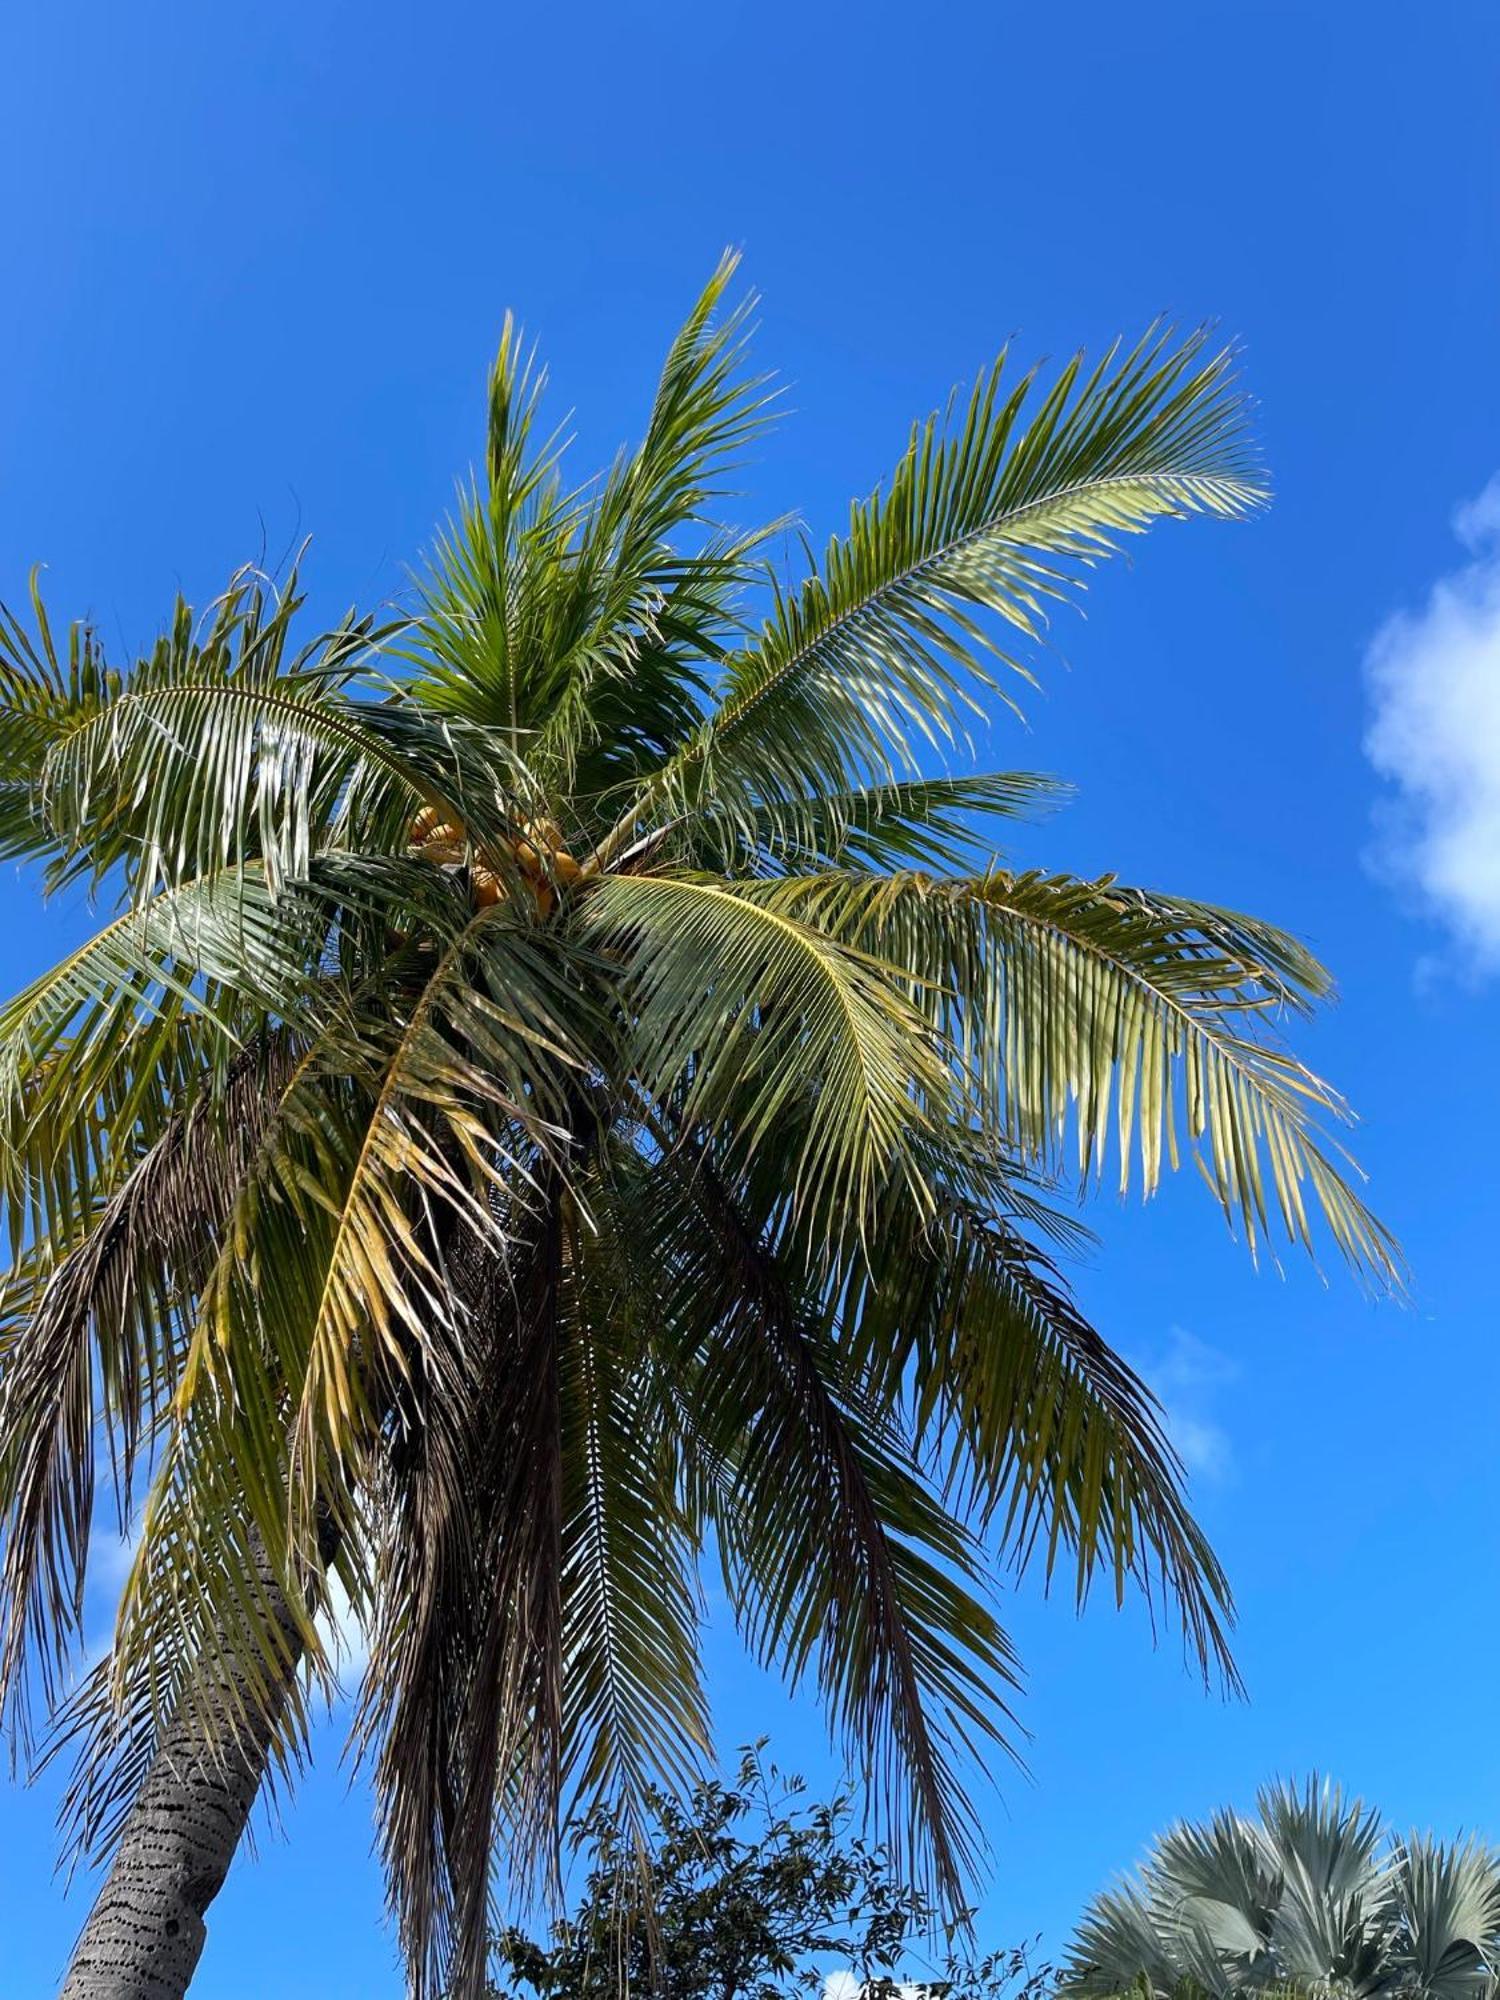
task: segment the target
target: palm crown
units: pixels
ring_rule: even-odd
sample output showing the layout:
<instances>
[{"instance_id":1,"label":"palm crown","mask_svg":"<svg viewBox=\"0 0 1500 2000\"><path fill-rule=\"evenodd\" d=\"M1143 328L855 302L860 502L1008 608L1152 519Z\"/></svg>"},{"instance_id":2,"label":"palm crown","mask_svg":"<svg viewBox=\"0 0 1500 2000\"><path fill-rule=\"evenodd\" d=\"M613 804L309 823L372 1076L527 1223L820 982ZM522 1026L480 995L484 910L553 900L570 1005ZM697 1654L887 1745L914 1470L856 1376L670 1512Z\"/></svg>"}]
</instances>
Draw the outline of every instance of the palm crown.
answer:
<instances>
[{"instance_id":1,"label":"palm crown","mask_svg":"<svg viewBox=\"0 0 1500 2000\"><path fill-rule=\"evenodd\" d=\"M1058 1990L1072 2000L1108 2000L1127 1993L1183 2000L1219 2000L1250 1993L1343 1994L1357 2000L1400 1994L1415 2000L1477 2000L1493 1992L1500 1959L1500 1862L1477 1842L1441 1843L1420 1834L1396 1838L1373 1812L1314 1777L1302 1786L1274 1785L1261 1792L1256 1818L1223 1811L1204 1824L1180 1824L1158 1841L1136 1878L1098 1897L1080 1922Z\"/></svg>"},{"instance_id":2,"label":"palm crown","mask_svg":"<svg viewBox=\"0 0 1500 2000\"><path fill-rule=\"evenodd\" d=\"M580 489L539 427L540 378L508 325L490 385L487 461L438 546L411 616L294 644L297 598L243 578L200 624L182 606L152 654L117 674L89 632L8 621L0 657L0 848L116 902L113 921L10 1004L0 1020L0 1167L12 1241L0 1407L0 1671L18 1722L32 1674L51 1699L77 1638L100 1420L127 1518L147 1487L113 1655L63 1711L82 1755L71 1803L84 1841L109 1841L168 1714L228 1678L250 1704L329 1645L317 1615L337 1577L371 1635L357 1734L374 1755L386 1860L416 1981L477 1977L496 1828L521 1858L550 1851L562 1807L686 1775L708 1734L697 1652L697 1560L708 1543L751 1647L817 1691L888 1792L909 1789L922 1851L951 1890L974 1838L953 1760L1003 1733L1013 1657L986 1599L982 1535L1018 1560L1165 1593L1203 1665L1224 1664L1225 1581L1190 1517L1149 1395L1071 1303L1048 1250L1069 1232L1045 1192L1060 1171L1151 1189L1187 1149L1252 1247L1276 1231L1306 1244L1316 1210L1356 1265L1386 1275L1393 1253L1317 1130L1339 1101L1276 1041L1275 1023L1325 994L1327 975L1293 939L1243 916L1118 884L1006 870L993 857L1004 822L1048 793L1033 776L973 773L969 731L1024 670L1019 656L1086 567L1161 515L1241 515L1261 496L1225 354L1161 334L1040 387L1000 363L914 435L891 477L796 583L715 518L725 471L771 415L767 389L744 374L745 306L724 312L726 260L671 347L641 447ZM297 1752L303 1694L280 1724L279 1755Z\"/></svg>"}]
</instances>

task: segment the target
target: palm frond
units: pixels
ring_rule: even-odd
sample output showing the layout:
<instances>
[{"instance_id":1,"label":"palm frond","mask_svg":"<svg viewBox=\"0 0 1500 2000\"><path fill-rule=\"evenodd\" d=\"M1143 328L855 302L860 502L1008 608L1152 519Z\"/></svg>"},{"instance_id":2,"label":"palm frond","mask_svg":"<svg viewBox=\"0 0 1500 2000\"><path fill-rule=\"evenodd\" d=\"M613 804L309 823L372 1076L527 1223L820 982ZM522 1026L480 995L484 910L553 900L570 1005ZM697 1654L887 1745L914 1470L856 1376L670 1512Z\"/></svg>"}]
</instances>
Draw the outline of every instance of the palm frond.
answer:
<instances>
[{"instance_id":1,"label":"palm frond","mask_svg":"<svg viewBox=\"0 0 1500 2000\"><path fill-rule=\"evenodd\" d=\"M1176 1825L1157 1841L1136 1878L1093 1900L1074 1934L1058 1990L1081 2000L1140 1994L1143 2000L1237 2000L1237 1996L1345 1994L1360 2000L1401 1992L1420 2000L1474 2000L1493 1991L1500 1951L1500 1863L1477 1841L1444 1844L1421 1834L1394 1841L1377 1814L1330 1782L1312 1777L1302 1784L1280 1783L1263 1789L1254 1819L1221 1810L1205 1823Z\"/></svg>"},{"instance_id":2,"label":"palm frond","mask_svg":"<svg viewBox=\"0 0 1500 2000\"><path fill-rule=\"evenodd\" d=\"M1184 1983L1181 1965L1168 1955L1150 1909L1134 1883L1100 1893L1092 1900L1074 1931L1058 1988L1072 2000L1126 2000L1126 1996L1176 1995L1179 2000L1192 2000L1193 1989Z\"/></svg>"},{"instance_id":3,"label":"palm frond","mask_svg":"<svg viewBox=\"0 0 1500 2000\"><path fill-rule=\"evenodd\" d=\"M922 1106L945 1088L937 1051L920 1017L874 961L724 879L666 875L606 878L579 909L580 932L595 947L619 956L631 1015L631 1062L652 1093L664 1098L684 1090L683 1121L715 1124L733 1109L741 1148L753 1152L791 1118L802 1135L788 1162L789 1194L811 1211L866 1216L876 1186L893 1167L913 1166L912 1132L921 1124ZM907 1183L914 1200L927 1198L913 1167ZM816 1097L817 1117L804 1117L810 1095Z\"/></svg>"},{"instance_id":4,"label":"palm frond","mask_svg":"<svg viewBox=\"0 0 1500 2000\"><path fill-rule=\"evenodd\" d=\"M1070 788L1045 775L1018 771L898 781L837 791L819 797L759 805L752 818L753 844L748 850L737 845L743 830L726 820L722 839L716 841L717 817L711 809L690 817L686 830L692 847L711 854L715 864L735 872L757 872L762 865L802 872L823 866L850 866L884 873L906 866L961 873L995 859L984 832L993 823L1040 816L1066 799Z\"/></svg>"},{"instance_id":5,"label":"palm frond","mask_svg":"<svg viewBox=\"0 0 1500 2000\"><path fill-rule=\"evenodd\" d=\"M914 1228L908 1205L893 1198L873 1236L873 1259L841 1299L839 1348L876 1400L888 1406L910 1402L915 1442L947 1462L947 1491L966 1513L972 1507L997 1554L1021 1573L1036 1561L1048 1583L1068 1559L1080 1609L1101 1574L1118 1604L1133 1585L1158 1615L1180 1619L1187 1652L1199 1668L1237 1686L1226 1630L1232 1608L1228 1581L1182 1496L1183 1473L1150 1390L1085 1318L1047 1259L997 1209L944 1189L932 1220Z\"/></svg>"},{"instance_id":6,"label":"palm frond","mask_svg":"<svg viewBox=\"0 0 1500 2000\"><path fill-rule=\"evenodd\" d=\"M383 1396L448 1316L450 1289L439 1246L456 1231L504 1253L541 1163L556 1155L569 1082L590 1039L576 985L504 904L474 911L435 951L412 990L363 1022L356 1013L348 1046L330 1045L323 1058L330 1070L357 1078L362 1094L357 1117L343 1134L327 1123L317 1133L319 1175L290 1197L318 1251L319 1280L309 1293L282 1294L280 1272L259 1273L251 1297L239 1268L222 1264L206 1289L198 1349L212 1368L213 1339L226 1350L240 1321L253 1328L270 1313L289 1333L262 1391L268 1425L277 1393L291 1390L291 1476L305 1533L311 1531L317 1505L332 1504L322 1476L356 1458ZM246 1402L252 1393L241 1380L236 1393Z\"/></svg>"},{"instance_id":7,"label":"palm frond","mask_svg":"<svg viewBox=\"0 0 1500 2000\"><path fill-rule=\"evenodd\" d=\"M331 1550L357 1558L358 1517L346 1506L342 1522L321 1506L310 1546L291 1536L284 1358L290 1343L285 1302L315 1295L320 1238L286 1194L306 1195L328 1160L328 1135L357 1128L358 1089L319 1076L316 1043L300 1052L230 1144L237 1178L226 1176L196 1213L191 1253L178 1261L170 1332L174 1361L171 1403L152 1417L152 1479L138 1520L135 1554L118 1606L112 1652L62 1707L50 1756L73 1755L75 1766L66 1801L70 1841L81 1856L96 1859L118 1833L144 1771L183 1716L233 1730L249 1745L268 1720L270 1753L283 1771L300 1761L308 1708L289 1671L303 1657L326 1684L329 1671L318 1626ZM204 1333L226 1315L227 1271L239 1279L238 1299L257 1295L260 1270L276 1272L256 1334L211 1359L222 1395L194 1393L204 1366Z\"/></svg>"},{"instance_id":8,"label":"palm frond","mask_svg":"<svg viewBox=\"0 0 1500 2000\"><path fill-rule=\"evenodd\" d=\"M29 1643L43 1665L45 1700L54 1700L63 1663L79 1638L95 1492L95 1442L101 1413L117 1456L116 1489L122 1520L130 1519L135 1463L175 1391L195 1286L212 1257L216 1234L297 1059L296 1043L284 1035L239 1057L222 1090L206 1094L177 1116L102 1208L83 1242L56 1261L38 1291L0 1377L0 1434L10 1446L0 1460L0 1702L14 1699Z\"/></svg>"},{"instance_id":9,"label":"palm frond","mask_svg":"<svg viewBox=\"0 0 1500 2000\"><path fill-rule=\"evenodd\" d=\"M65 1863L95 1865L115 1848L147 1784L189 1784L200 1767L221 1782L232 1767L258 1777L267 1803L305 1766L312 1713L307 1682L296 1672L306 1653L307 1608L294 1605L289 1574L269 1562L257 1533L242 1533L232 1489L219 1488L209 1528L197 1532L185 1507L173 1554L205 1589L203 1623L192 1636L211 1635L199 1654L192 1653L165 1607L154 1607L133 1570L121 1613L132 1620L133 1663L127 1678L112 1652L93 1665L56 1711L41 1767L64 1761L71 1766L58 1811ZM208 1498L208 1487L199 1484L194 1499Z\"/></svg>"},{"instance_id":10,"label":"palm frond","mask_svg":"<svg viewBox=\"0 0 1500 2000\"><path fill-rule=\"evenodd\" d=\"M977 1828L952 1760L1005 1742L1003 1692L1015 1684L1015 1658L980 1593L978 1553L959 1524L930 1494L889 1412L861 1399L822 1332L817 1307L746 1218L705 1154L690 1152L653 1175L651 1253L669 1275L659 1296L667 1351L682 1374L681 1410L704 1481L702 1492L725 1562L730 1598L752 1652L797 1681L813 1671L823 1700L863 1763L886 1821L900 1841L905 1798L912 1860L926 1859L949 1898L973 1861Z\"/></svg>"},{"instance_id":11,"label":"palm frond","mask_svg":"<svg viewBox=\"0 0 1500 2000\"><path fill-rule=\"evenodd\" d=\"M857 783L917 776L920 756L958 742L985 700L1005 696L995 669L1025 671L1019 658L984 638L974 614L992 611L1025 642L1040 636L1047 603L1075 590L1081 570L1163 515L1244 514L1263 499L1227 351L1212 351L1202 330L1174 343L1171 332L1154 328L1128 353L1113 348L1089 374L1078 356L1063 369L1026 420L1033 377L1005 389L1005 355L946 414L919 426L885 489L853 508L848 533L831 541L821 564L796 591L779 592L758 641L730 663L716 708L693 738L651 779L620 822L609 851L618 851L644 827L706 803L747 823L762 802L807 799Z\"/></svg>"},{"instance_id":12,"label":"palm frond","mask_svg":"<svg viewBox=\"0 0 1500 2000\"><path fill-rule=\"evenodd\" d=\"M29 1234L65 1248L90 1225L98 1198L109 1193L178 1112L187 1110L203 1079L219 1078L267 1021L303 1013L315 993L321 934L316 910L275 905L259 868L230 868L161 893L141 909L127 909L0 1009L0 1188L13 1245Z\"/></svg>"},{"instance_id":13,"label":"palm frond","mask_svg":"<svg viewBox=\"0 0 1500 2000\"><path fill-rule=\"evenodd\" d=\"M454 1245L452 1327L436 1329L428 1350L443 1367L419 1359L395 1400L397 1446L382 1471L387 1535L379 1558L386 1572L357 1727L360 1745L380 1742L375 1774L383 1853L414 1992L475 1991L484 1963L488 1890L498 1819L506 1824L518 1873L554 1855L562 1771L562 1470L559 1343L564 1234L559 1181L549 1176L506 1258L473 1237Z\"/></svg>"},{"instance_id":14,"label":"palm frond","mask_svg":"<svg viewBox=\"0 0 1500 2000\"><path fill-rule=\"evenodd\" d=\"M562 1364L564 1503L563 1523L564 1707L566 1778L575 1819L604 1804L626 1824L639 1828L653 1785L686 1786L700 1775L709 1749L708 1719L698 1643L699 1604L694 1575L699 1535L684 1494L669 1400L652 1361L661 1302L657 1276L641 1253L637 1203L645 1189L622 1190L619 1178L638 1179L639 1163L629 1156L609 1166L589 1190L589 1227L572 1233Z\"/></svg>"},{"instance_id":15,"label":"palm frond","mask_svg":"<svg viewBox=\"0 0 1500 2000\"><path fill-rule=\"evenodd\" d=\"M1433 2000L1475 2000L1494 1991L1500 1956L1500 1866L1494 1851L1475 1839L1444 1844L1415 1833L1398 1843L1394 1867L1406 1949L1415 1985Z\"/></svg>"},{"instance_id":16,"label":"palm frond","mask_svg":"<svg viewBox=\"0 0 1500 2000\"><path fill-rule=\"evenodd\" d=\"M1354 1188L1321 1126L1349 1118L1338 1093L1287 1052L1275 1036L1279 1017L1301 1011L1328 992L1327 972L1295 940L1267 925L1199 903L1126 888L1114 881L996 872L975 878L886 877L830 871L746 888L742 894L899 969L909 982L912 1002L954 1049L970 1113L1023 1156L1049 1167L1064 1164L1070 1128L1073 1166L1085 1181L1100 1170L1113 1141L1121 1193L1137 1183L1148 1196L1190 1148L1225 1216L1254 1249L1268 1239L1274 1218L1289 1242L1311 1249L1313 1214L1320 1213L1344 1257L1378 1284L1400 1283L1400 1252Z\"/></svg>"},{"instance_id":17,"label":"palm frond","mask_svg":"<svg viewBox=\"0 0 1500 2000\"><path fill-rule=\"evenodd\" d=\"M97 695L65 710L32 777L35 809L62 851L55 878L85 870L96 885L119 871L137 900L229 866L258 860L273 890L306 874L314 852L334 838L399 853L413 812L423 805L466 825L482 843L503 838L513 799L528 794L526 774L504 740L452 719L445 725L407 705L352 696L348 684L360 673L370 683L372 656L401 628L353 618L294 653L290 634L302 601L294 578L273 610L261 588L237 579L200 632L187 605L179 601L170 629L128 675L104 674Z\"/></svg>"},{"instance_id":18,"label":"palm frond","mask_svg":"<svg viewBox=\"0 0 1500 2000\"><path fill-rule=\"evenodd\" d=\"M66 846L57 829L49 827L39 805L37 782L50 750L69 728L95 711L117 686L103 660L96 637L88 627L76 622L69 628L66 666L60 654L35 572L30 579L33 632L7 607L0 604L0 859L57 861Z\"/></svg>"},{"instance_id":19,"label":"palm frond","mask_svg":"<svg viewBox=\"0 0 1500 2000\"><path fill-rule=\"evenodd\" d=\"M738 259L725 257L670 347L640 447L621 457L596 490L563 491L555 440L533 452L529 442L541 386L508 321L492 383L487 483L468 489L428 571L413 649L427 688L442 707L506 730L554 790L565 796L616 785L679 742L699 716L703 664L722 649L716 635L733 628L727 606L750 576L749 562L765 534L729 535L704 519L718 481L767 421L766 385L743 370L751 298L720 313ZM685 556L671 538L689 526L706 530L705 546Z\"/></svg>"},{"instance_id":20,"label":"palm frond","mask_svg":"<svg viewBox=\"0 0 1500 2000\"><path fill-rule=\"evenodd\" d=\"M597 745L608 724L643 706L649 713L671 703L680 732L692 719L684 703L699 692L701 665L713 657L701 641L722 618L726 597L747 579L750 556L771 531L732 536L708 518L705 510L720 494L718 484L767 425L772 397L766 379L749 376L744 369L754 294L721 311L740 259L726 253L668 349L641 446L617 462L584 514L574 562L577 573L598 579L594 622L556 671L557 692L541 729L537 755L544 766L559 766L576 790L580 757ZM706 549L685 556L672 540L689 528L707 534ZM682 638L692 639L696 665L689 668L680 648Z\"/></svg>"},{"instance_id":21,"label":"palm frond","mask_svg":"<svg viewBox=\"0 0 1500 2000\"><path fill-rule=\"evenodd\" d=\"M1147 1900L1157 1927L1177 1939L1174 1950L1188 1954L1193 1982L1210 1988L1218 1977L1234 1987L1276 1975L1272 1947L1278 1901L1283 1891L1282 1856L1259 1824L1231 1811L1218 1811L1204 1824L1181 1823L1169 1829L1154 1846L1148 1877Z\"/></svg>"}]
</instances>

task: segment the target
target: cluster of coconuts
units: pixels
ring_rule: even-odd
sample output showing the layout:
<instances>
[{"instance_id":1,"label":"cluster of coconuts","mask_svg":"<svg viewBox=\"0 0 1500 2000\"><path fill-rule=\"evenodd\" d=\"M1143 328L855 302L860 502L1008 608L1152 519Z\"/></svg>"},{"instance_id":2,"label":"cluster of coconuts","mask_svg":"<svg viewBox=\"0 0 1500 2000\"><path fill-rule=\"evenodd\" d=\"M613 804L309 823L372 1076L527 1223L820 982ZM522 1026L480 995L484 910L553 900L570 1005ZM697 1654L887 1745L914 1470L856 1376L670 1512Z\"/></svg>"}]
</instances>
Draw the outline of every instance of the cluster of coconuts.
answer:
<instances>
[{"instance_id":1,"label":"cluster of coconuts","mask_svg":"<svg viewBox=\"0 0 1500 2000\"><path fill-rule=\"evenodd\" d=\"M525 822L518 838L501 843L534 897L542 915L548 915L554 906L558 887L570 887L592 870L578 862L565 846L560 828L552 818L542 817ZM470 856L468 836L463 824L446 819L436 807L426 806L413 819L408 830L409 842L421 858L440 866L458 867L467 861L470 891L476 907L486 907L499 902L506 891L506 880L479 855Z\"/></svg>"}]
</instances>

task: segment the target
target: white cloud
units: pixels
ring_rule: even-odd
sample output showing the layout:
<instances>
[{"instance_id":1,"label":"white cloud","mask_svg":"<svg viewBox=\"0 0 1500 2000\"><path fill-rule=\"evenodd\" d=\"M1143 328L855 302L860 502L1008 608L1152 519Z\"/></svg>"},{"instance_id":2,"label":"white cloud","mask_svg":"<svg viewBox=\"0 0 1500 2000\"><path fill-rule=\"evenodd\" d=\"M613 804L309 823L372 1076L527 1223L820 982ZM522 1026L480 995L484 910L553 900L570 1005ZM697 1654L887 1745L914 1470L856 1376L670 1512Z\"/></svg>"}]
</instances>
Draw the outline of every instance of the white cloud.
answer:
<instances>
[{"instance_id":1,"label":"white cloud","mask_svg":"<svg viewBox=\"0 0 1500 2000\"><path fill-rule=\"evenodd\" d=\"M87 1556L88 1594L86 1606L88 1620L84 1645L76 1663L75 1684L79 1684L108 1655L113 1644L115 1615L137 1553L139 1528L132 1522L123 1535L109 1525L96 1525L90 1537Z\"/></svg>"},{"instance_id":2,"label":"white cloud","mask_svg":"<svg viewBox=\"0 0 1500 2000\"><path fill-rule=\"evenodd\" d=\"M90 1537L87 1561L90 1584L108 1593L111 1600L117 1599L128 1577L135 1558L139 1538L138 1529L132 1523L123 1535L108 1527L96 1527Z\"/></svg>"},{"instance_id":3,"label":"white cloud","mask_svg":"<svg viewBox=\"0 0 1500 2000\"><path fill-rule=\"evenodd\" d=\"M1165 1351L1142 1369L1146 1380L1162 1404L1167 1431L1190 1476L1211 1483L1222 1483L1231 1477L1235 1468L1233 1443L1227 1430L1216 1419L1215 1406L1221 1394L1238 1380L1239 1366L1232 1358L1186 1330L1173 1327Z\"/></svg>"},{"instance_id":4,"label":"white cloud","mask_svg":"<svg viewBox=\"0 0 1500 2000\"><path fill-rule=\"evenodd\" d=\"M328 1608L318 1621L328 1644L342 1691L347 1695L357 1689L369 1657L368 1637L337 1574L330 1577Z\"/></svg>"},{"instance_id":5,"label":"white cloud","mask_svg":"<svg viewBox=\"0 0 1500 2000\"><path fill-rule=\"evenodd\" d=\"M1395 879L1410 886L1452 930L1469 960L1482 969L1500 968L1500 481L1498 474L1478 497L1455 511L1453 531L1469 557L1435 583L1423 608L1395 613L1378 631L1367 652L1366 668L1373 716L1364 744L1372 764L1397 788L1380 813L1380 865Z\"/></svg>"},{"instance_id":6,"label":"white cloud","mask_svg":"<svg viewBox=\"0 0 1500 2000\"><path fill-rule=\"evenodd\" d=\"M1166 1409L1167 1427L1178 1454L1190 1474L1211 1483L1219 1483L1228 1479L1234 1468L1233 1446L1226 1429L1206 1419L1190 1416L1168 1405Z\"/></svg>"}]
</instances>

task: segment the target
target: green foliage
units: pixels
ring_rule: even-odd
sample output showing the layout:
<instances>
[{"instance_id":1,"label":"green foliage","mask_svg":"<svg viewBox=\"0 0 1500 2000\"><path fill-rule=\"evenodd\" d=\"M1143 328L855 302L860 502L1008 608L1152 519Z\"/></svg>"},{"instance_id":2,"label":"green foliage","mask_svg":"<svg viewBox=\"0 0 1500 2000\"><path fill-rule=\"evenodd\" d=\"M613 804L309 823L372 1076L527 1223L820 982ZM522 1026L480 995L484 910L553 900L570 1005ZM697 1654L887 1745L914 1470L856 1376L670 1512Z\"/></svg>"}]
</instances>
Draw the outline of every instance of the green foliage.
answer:
<instances>
[{"instance_id":1,"label":"green foliage","mask_svg":"<svg viewBox=\"0 0 1500 2000\"><path fill-rule=\"evenodd\" d=\"M1077 594L1088 568L1162 516L1242 516L1262 497L1227 353L1161 331L1043 385L1001 361L913 438L843 535L789 576L720 511L735 460L770 420L772 398L743 365L750 303L728 306L726 260L671 345L643 440L596 480L572 485L540 418L543 377L508 323L490 383L487 449L399 622L356 617L304 643L299 590L247 574L200 617L180 603L146 657L115 666L85 627L58 645L43 610L0 622L0 855L38 862L46 889L87 882L106 909L101 932L0 1010L0 1190L13 1258L0 1303L0 1702L23 1739L38 1711L79 1751L69 1831L90 1852L109 1845L167 1715L223 1680L258 1705L288 1665L270 1588L291 1598L306 1672L275 1743L283 1772L300 1756L311 1692L334 1672L323 1609L340 1585L370 1640L354 1737L373 1764L385 1865L416 1992L479 1980L493 1854L525 1874L555 1865L563 1826L599 1810L638 1822L657 1786L690 1785L710 1751L698 1646L700 1558L712 1547L747 1645L819 1700L869 1778L896 1853L954 1905L980 1844L963 1770L1011 1747L1016 1665L990 1590L997 1562L1165 1607L1203 1673L1228 1675L1229 1587L1191 1516L1153 1398L1071 1300L1057 1259L1081 1233L1058 1206L1107 1171L1149 1194L1165 1167L1195 1157L1222 1214L1253 1248L1328 1234L1365 1277L1392 1281L1397 1257L1322 1128L1345 1111L1280 1037L1329 992L1325 970L1272 926L1177 895L1008 868L998 848L1015 816L1057 800L1051 781L980 768L972 738L1024 679L1050 603ZM70 1698L102 1454L122 1520L141 1528L110 1657Z\"/></svg>"},{"instance_id":2,"label":"green foliage","mask_svg":"<svg viewBox=\"0 0 1500 2000\"><path fill-rule=\"evenodd\" d=\"M886 1851L859 1832L849 1795L811 1803L800 1780L783 1778L755 1749L744 1754L734 1784L702 1780L685 1802L652 1791L641 1828L627 1828L604 1807L596 1808L577 1832L584 1878L573 1908L538 1938L522 1927L506 1927L493 1942L490 2000L612 2000L627 1993L641 2000L790 2000L793 1995L821 1996L830 1972L853 1973L863 2000L894 2000L913 1991L931 2000L1037 2000L1050 1978L1021 1948L975 1956L963 1940L966 1924L955 1925L918 1890L900 1883ZM636 1844L643 1836L650 1850L644 1867Z\"/></svg>"},{"instance_id":3,"label":"green foliage","mask_svg":"<svg viewBox=\"0 0 1500 2000\"><path fill-rule=\"evenodd\" d=\"M1110 2000L1129 1993L1169 2000L1224 2000L1244 1994L1408 1995L1414 2000L1476 2000L1493 1993L1500 1970L1500 1857L1474 1840L1443 1844L1424 1834L1397 1835L1359 1801L1312 1777L1304 1786L1276 1785L1262 1791L1256 1819L1223 1810L1204 1824L1181 1824L1159 1839L1135 1878L1099 1896L1086 1912L1071 1944L1058 1989L1063 2000Z\"/></svg>"}]
</instances>

